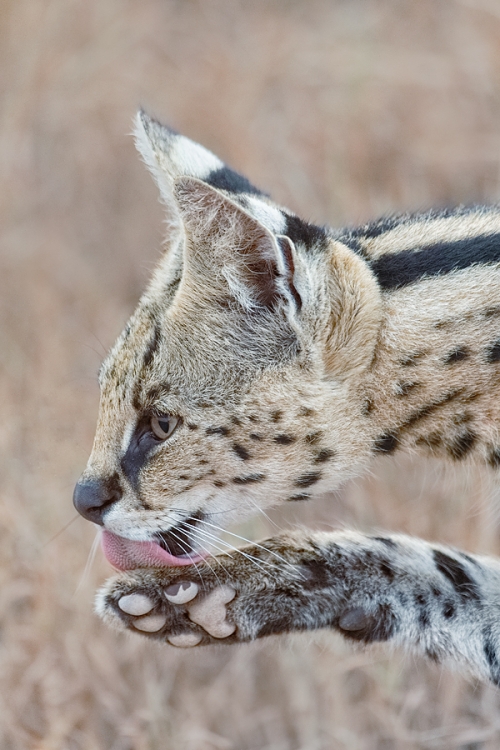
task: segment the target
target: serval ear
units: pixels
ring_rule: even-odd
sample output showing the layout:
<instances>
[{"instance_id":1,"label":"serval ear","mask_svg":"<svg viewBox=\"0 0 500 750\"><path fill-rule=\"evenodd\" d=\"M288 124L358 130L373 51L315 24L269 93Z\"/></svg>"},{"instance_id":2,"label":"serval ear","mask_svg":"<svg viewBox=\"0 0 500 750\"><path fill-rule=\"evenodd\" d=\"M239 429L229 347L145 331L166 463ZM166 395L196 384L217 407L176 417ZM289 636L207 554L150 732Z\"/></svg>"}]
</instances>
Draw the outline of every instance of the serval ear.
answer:
<instances>
[{"instance_id":1,"label":"serval ear","mask_svg":"<svg viewBox=\"0 0 500 750\"><path fill-rule=\"evenodd\" d=\"M162 199L175 213L175 208L172 204L173 181L179 177L195 177L217 188L233 193L240 193L262 195L261 191L256 188L243 176L228 167L216 156L206 148L153 119L142 110L137 113L134 131L137 149L151 172L159 188Z\"/></svg>"},{"instance_id":2,"label":"serval ear","mask_svg":"<svg viewBox=\"0 0 500 750\"><path fill-rule=\"evenodd\" d=\"M279 307L295 314L301 309L301 298L294 284L295 249L289 238L274 235L263 224L224 194L198 179L184 177L175 181L174 194L182 219L185 232L184 269L183 280L193 284L198 294L214 299L231 298L247 311L254 311L259 308L276 311Z\"/></svg>"}]
</instances>

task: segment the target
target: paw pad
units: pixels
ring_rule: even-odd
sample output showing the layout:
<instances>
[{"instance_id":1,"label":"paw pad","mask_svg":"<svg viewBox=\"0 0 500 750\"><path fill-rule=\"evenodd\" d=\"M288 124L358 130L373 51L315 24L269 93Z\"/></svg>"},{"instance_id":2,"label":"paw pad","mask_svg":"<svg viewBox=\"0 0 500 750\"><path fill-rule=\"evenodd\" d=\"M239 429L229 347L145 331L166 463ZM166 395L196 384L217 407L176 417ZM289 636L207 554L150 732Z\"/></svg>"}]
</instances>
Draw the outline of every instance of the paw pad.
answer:
<instances>
[{"instance_id":1,"label":"paw pad","mask_svg":"<svg viewBox=\"0 0 500 750\"><path fill-rule=\"evenodd\" d=\"M146 632L156 632L160 630L164 625L166 621L166 616L161 614L156 615L151 615L143 617L134 622L134 627L139 630Z\"/></svg>"},{"instance_id":2,"label":"paw pad","mask_svg":"<svg viewBox=\"0 0 500 750\"><path fill-rule=\"evenodd\" d=\"M193 633L186 633L182 634L174 635L168 637L168 642L172 645L177 647L182 648L192 647L198 645L202 638L201 634Z\"/></svg>"},{"instance_id":3,"label":"paw pad","mask_svg":"<svg viewBox=\"0 0 500 750\"><path fill-rule=\"evenodd\" d=\"M234 589L226 585L222 585L214 590L199 602L195 602L188 608L189 618L194 622L199 625L210 635L216 638L225 638L232 634L236 629L235 625L226 621L226 612L225 605L234 599L236 593Z\"/></svg>"},{"instance_id":4,"label":"paw pad","mask_svg":"<svg viewBox=\"0 0 500 750\"><path fill-rule=\"evenodd\" d=\"M198 593L198 585L193 582L179 582L174 584L173 584L166 589L165 594L169 602L176 604L184 604L195 598Z\"/></svg>"},{"instance_id":5,"label":"paw pad","mask_svg":"<svg viewBox=\"0 0 500 750\"><path fill-rule=\"evenodd\" d=\"M120 609L127 614L134 616L141 616L147 614L153 609L154 605L150 598L143 594L137 593L135 594L131 594L121 597L118 603Z\"/></svg>"}]
</instances>

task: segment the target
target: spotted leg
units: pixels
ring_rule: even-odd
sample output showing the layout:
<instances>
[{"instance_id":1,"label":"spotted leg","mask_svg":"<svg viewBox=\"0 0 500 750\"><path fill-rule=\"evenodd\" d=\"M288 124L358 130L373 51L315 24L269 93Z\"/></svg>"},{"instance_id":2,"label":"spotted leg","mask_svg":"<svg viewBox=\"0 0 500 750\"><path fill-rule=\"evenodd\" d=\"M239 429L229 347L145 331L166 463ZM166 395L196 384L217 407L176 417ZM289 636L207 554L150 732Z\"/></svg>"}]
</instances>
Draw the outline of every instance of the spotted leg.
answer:
<instances>
[{"instance_id":1,"label":"spotted leg","mask_svg":"<svg viewBox=\"0 0 500 750\"><path fill-rule=\"evenodd\" d=\"M214 643L235 643L287 632L330 628L360 643L389 642L426 655L436 661L448 661L500 685L500 562L490 558L473 556L404 536L372 537L350 532L328 534L295 533L278 536L236 552L219 556L208 563L187 568L142 569L126 573L108 581L98 595L97 610L109 623L182 647Z\"/></svg>"}]
</instances>

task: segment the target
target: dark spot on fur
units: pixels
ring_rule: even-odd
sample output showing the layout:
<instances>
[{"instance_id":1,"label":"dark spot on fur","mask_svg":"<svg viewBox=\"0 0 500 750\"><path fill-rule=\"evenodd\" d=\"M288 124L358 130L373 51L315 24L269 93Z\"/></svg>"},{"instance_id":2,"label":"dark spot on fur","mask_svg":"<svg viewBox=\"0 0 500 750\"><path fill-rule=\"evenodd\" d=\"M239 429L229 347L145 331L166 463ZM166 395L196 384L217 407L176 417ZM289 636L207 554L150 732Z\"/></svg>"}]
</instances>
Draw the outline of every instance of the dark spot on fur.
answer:
<instances>
[{"instance_id":1,"label":"dark spot on fur","mask_svg":"<svg viewBox=\"0 0 500 750\"><path fill-rule=\"evenodd\" d=\"M475 401L479 398L481 397L482 393L477 391L467 395L464 395L463 399L464 403L470 403Z\"/></svg>"},{"instance_id":2,"label":"dark spot on fur","mask_svg":"<svg viewBox=\"0 0 500 750\"><path fill-rule=\"evenodd\" d=\"M204 459L202 459L198 461L199 465L204 465L208 464L208 460Z\"/></svg>"},{"instance_id":3,"label":"dark spot on fur","mask_svg":"<svg viewBox=\"0 0 500 750\"><path fill-rule=\"evenodd\" d=\"M382 453L393 453L397 449L399 442L396 434L392 433L386 433L377 438L374 445L374 451Z\"/></svg>"},{"instance_id":4,"label":"dark spot on fur","mask_svg":"<svg viewBox=\"0 0 500 750\"><path fill-rule=\"evenodd\" d=\"M370 538L374 541L377 541L392 549L396 548L397 547L397 543L393 540L389 538L385 537L374 536Z\"/></svg>"},{"instance_id":5,"label":"dark spot on fur","mask_svg":"<svg viewBox=\"0 0 500 750\"><path fill-rule=\"evenodd\" d=\"M426 355L424 352L419 351L406 356L400 360L400 365L404 367L411 367L416 365L419 359Z\"/></svg>"},{"instance_id":6,"label":"dark spot on fur","mask_svg":"<svg viewBox=\"0 0 500 750\"><path fill-rule=\"evenodd\" d=\"M220 480L215 480L213 483L214 486L220 488L225 486L226 484L226 483Z\"/></svg>"},{"instance_id":7,"label":"dark spot on fur","mask_svg":"<svg viewBox=\"0 0 500 750\"><path fill-rule=\"evenodd\" d=\"M136 383L133 388L132 399L131 398L133 408L137 411L142 411L141 394L141 388L140 383Z\"/></svg>"},{"instance_id":8,"label":"dark spot on fur","mask_svg":"<svg viewBox=\"0 0 500 750\"><path fill-rule=\"evenodd\" d=\"M166 384L159 385L149 388L146 394L145 401L150 404L152 404L159 401L166 395L170 392L171 388L170 384L166 383Z\"/></svg>"},{"instance_id":9,"label":"dark spot on fur","mask_svg":"<svg viewBox=\"0 0 500 750\"><path fill-rule=\"evenodd\" d=\"M161 329L157 323L154 328L153 334L151 339L149 342L144 355L142 368L144 369L148 368L151 363L156 352L160 344L161 340Z\"/></svg>"},{"instance_id":10,"label":"dark spot on fur","mask_svg":"<svg viewBox=\"0 0 500 750\"><path fill-rule=\"evenodd\" d=\"M305 436L305 442L311 445L315 445L320 441L324 434L320 431L316 431L318 432L311 433Z\"/></svg>"},{"instance_id":11,"label":"dark spot on fur","mask_svg":"<svg viewBox=\"0 0 500 750\"><path fill-rule=\"evenodd\" d=\"M493 640L489 633L484 633L484 652L488 665L489 665L491 678L495 685L500 686L500 665Z\"/></svg>"},{"instance_id":12,"label":"dark spot on fur","mask_svg":"<svg viewBox=\"0 0 500 750\"><path fill-rule=\"evenodd\" d=\"M477 435L473 432L469 430L466 430L454 439L453 442L448 445L448 451L451 457L455 460L461 460L472 450L477 440Z\"/></svg>"},{"instance_id":13,"label":"dark spot on fur","mask_svg":"<svg viewBox=\"0 0 500 750\"><path fill-rule=\"evenodd\" d=\"M397 384L397 390L396 395L400 397L404 397L406 396L416 389L420 387L421 384L417 382L403 382Z\"/></svg>"},{"instance_id":14,"label":"dark spot on fur","mask_svg":"<svg viewBox=\"0 0 500 750\"><path fill-rule=\"evenodd\" d=\"M231 419L232 424L236 425L237 426L241 426L242 422L241 421L238 417L234 416L232 416Z\"/></svg>"},{"instance_id":15,"label":"dark spot on fur","mask_svg":"<svg viewBox=\"0 0 500 750\"><path fill-rule=\"evenodd\" d=\"M361 607L356 607L343 612L334 624L341 630L344 635L358 641L367 643L379 641L387 641L393 636L396 630L396 619L391 607L387 604L378 605L376 612L369 612Z\"/></svg>"},{"instance_id":16,"label":"dark spot on fur","mask_svg":"<svg viewBox=\"0 0 500 750\"><path fill-rule=\"evenodd\" d=\"M423 628L427 628L430 622L428 613L427 608L427 600L423 594L416 594L415 597L415 602L418 608L419 612L418 617L420 626Z\"/></svg>"},{"instance_id":17,"label":"dark spot on fur","mask_svg":"<svg viewBox=\"0 0 500 750\"><path fill-rule=\"evenodd\" d=\"M233 483L241 485L260 482L265 479L265 475L260 473L255 473L246 476L238 477L233 478Z\"/></svg>"},{"instance_id":18,"label":"dark spot on fur","mask_svg":"<svg viewBox=\"0 0 500 750\"><path fill-rule=\"evenodd\" d=\"M317 454L314 460L315 463L323 463L328 461L335 456L335 451L328 449L321 449Z\"/></svg>"},{"instance_id":19,"label":"dark spot on fur","mask_svg":"<svg viewBox=\"0 0 500 750\"><path fill-rule=\"evenodd\" d=\"M458 270L481 264L497 264L500 257L500 237L498 233L489 233L447 242L435 242L419 248L419 252L415 252L413 248L393 254L386 254L374 260L370 264L382 288L389 290L398 289L416 282L423 277L437 277Z\"/></svg>"},{"instance_id":20,"label":"dark spot on fur","mask_svg":"<svg viewBox=\"0 0 500 750\"><path fill-rule=\"evenodd\" d=\"M189 476L185 474L181 474L183 475L179 475L178 478L180 480L188 480L189 478Z\"/></svg>"},{"instance_id":21,"label":"dark spot on fur","mask_svg":"<svg viewBox=\"0 0 500 750\"><path fill-rule=\"evenodd\" d=\"M393 569L388 561L381 561L380 564L380 568L381 572L388 580L392 582L393 581L395 577L395 573Z\"/></svg>"},{"instance_id":22,"label":"dark spot on fur","mask_svg":"<svg viewBox=\"0 0 500 750\"><path fill-rule=\"evenodd\" d=\"M431 432L428 436L424 436L420 437L416 440L416 444L424 446L431 448L435 448L439 447L442 443L443 438L441 434L437 432Z\"/></svg>"},{"instance_id":23,"label":"dark spot on fur","mask_svg":"<svg viewBox=\"0 0 500 750\"><path fill-rule=\"evenodd\" d=\"M495 341L486 351L486 358L489 363L494 363L500 361L500 340Z\"/></svg>"},{"instance_id":24,"label":"dark spot on fur","mask_svg":"<svg viewBox=\"0 0 500 750\"><path fill-rule=\"evenodd\" d=\"M249 438L255 441L260 441L263 439L262 435L261 435L257 433L250 433Z\"/></svg>"},{"instance_id":25,"label":"dark spot on fur","mask_svg":"<svg viewBox=\"0 0 500 750\"><path fill-rule=\"evenodd\" d=\"M437 568L452 584L457 593L464 599L469 599L480 600L480 594L476 582L471 578L462 564L458 561L446 554L438 550L434 550L433 554L435 562Z\"/></svg>"},{"instance_id":26,"label":"dark spot on fur","mask_svg":"<svg viewBox=\"0 0 500 750\"><path fill-rule=\"evenodd\" d=\"M219 426L217 427L208 427L206 430L206 434L209 435L216 435L227 436L230 432L229 428L228 428L224 426Z\"/></svg>"},{"instance_id":27,"label":"dark spot on fur","mask_svg":"<svg viewBox=\"0 0 500 750\"><path fill-rule=\"evenodd\" d=\"M440 597L442 593L440 589L435 586L431 586L431 590L433 595L437 598L439 598Z\"/></svg>"},{"instance_id":28,"label":"dark spot on fur","mask_svg":"<svg viewBox=\"0 0 500 750\"><path fill-rule=\"evenodd\" d=\"M289 445L297 440L296 439L296 438L292 436L284 434L279 434L281 435L278 435L273 439L275 443L282 445Z\"/></svg>"},{"instance_id":29,"label":"dark spot on fur","mask_svg":"<svg viewBox=\"0 0 500 750\"><path fill-rule=\"evenodd\" d=\"M270 413L270 415L273 422L277 422L281 420L283 413L281 410L276 410Z\"/></svg>"},{"instance_id":30,"label":"dark spot on fur","mask_svg":"<svg viewBox=\"0 0 500 750\"><path fill-rule=\"evenodd\" d=\"M463 394L463 389L458 389L449 392L440 399L430 403L418 409L412 413L410 415L401 425L399 429L400 432L406 429L414 427L415 424L429 416L443 406L451 402Z\"/></svg>"},{"instance_id":31,"label":"dark spot on fur","mask_svg":"<svg viewBox=\"0 0 500 750\"><path fill-rule=\"evenodd\" d=\"M500 316L500 306L498 306L494 307L486 308L483 312L483 317L488 318Z\"/></svg>"},{"instance_id":32,"label":"dark spot on fur","mask_svg":"<svg viewBox=\"0 0 500 750\"><path fill-rule=\"evenodd\" d=\"M302 416L306 417L311 416L315 413L313 409L306 407L302 406L304 407L301 407L298 413L298 416Z\"/></svg>"},{"instance_id":33,"label":"dark spot on fur","mask_svg":"<svg viewBox=\"0 0 500 750\"><path fill-rule=\"evenodd\" d=\"M464 413L458 414L453 416L453 422L456 426L466 424L473 421L473 415L467 412L462 412Z\"/></svg>"},{"instance_id":34,"label":"dark spot on fur","mask_svg":"<svg viewBox=\"0 0 500 750\"><path fill-rule=\"evenodd\" d=\"M250 422L254 423L259 422L259 418L255 415L248 415L248 418Z\"/></svg>"},{"instance_id":35,"label":"dark spot on fur","mask_svg":"<svg viewBox=\"0 0 500 750\"><path fill-rule=\"evenodd\" d=\"M455 605L452 601L448 600L444 603L443 611L443 615L446 619L450 619L454 617L456 613L456 609Z\"/></svg>"},{"instance_id":36,"label":"dark spot on fur","mask_svg":"<svg viewBox=\"0 0 500 750\"><path fill-rule=\"evenodd\" d=\"M370 399L366 399L363 405L362 409L362 413L365 417L366 416L370 415L373 410L374 405L372 400Z\"/></svg>"},{"instance_id":37,"label":"dark spot on fur","mask_svg":"<svg viewBox=\"0 0 500 750\"><path fill-rule=\"evenodd\" d=\"M490 451L488 458L488 462L492 468L496 468L495 469L500 467L500 448L495 448Z\"/></svg>"},{"instance_id":38,"label":"dark spot on fur","mask_svg":"<svg viewBox=\"0 0 500 750\"><path fill-rule=\"evenodd\" d=\"M307 500L311 498L310 494L305 493L301 493L299 494L295 494L286 499L289 501L298 501Z\"/></svg>"},{"instance_id":39,"label":"dark spot on fur","mask_svg":"<svg viewBox=\"0 0 500 750\"><path fill-rule=\"evenodd\" d=\"M198 425L190 423L187 423L187 425L188 429L193 431L198 429Z\"/></svg>"},{"instance_id":40,"label":"dark spot on fur","mask_svg":"<svg viewBox=\"0 0 500 750\"><path fill-rule=\"evenodd\" d=\"M314 484L321 479L321 472L309 472L298 477L294 483L298 487L308 487Z\"/></svg>"},{"instance_id":41,"label":"dark spot on fur","mask_svg":"<svg viewBox=\"0 0 500 750\"><path fill-rule=\"evenodd\" d=\"M251 458L250 454L245 447L239 444L235 443L231 446L233 450L239 458L243 460L247 460Z\"/></svg>"},{"instance_id":42,"label":"dark spot on fur","mask_svg":"<svg viewBox=\"0 0 500 750\"><path fill-rule=\"evenodd\" d=\"M445 356L444 361L444 365L452 365L465 360L470 356L470 352L468 348L464 346L458 347L451 351Z\"/></svg>"},{"instance_id":43,"label":"dark spot on fur","mask_svg":"<svg viewBox=\"0 0 500 750\"><path fill-rule=\"evenodd\" d=\"M438 664L440 663L440 657L437 651L436 651L430 647L427 647L425 652L427 657L435 663Z\"/></svg>"},{"instance_id":44,"label":"dark spot on fur","mask_svg":"<svg viewBox=\"0 0 500 750\"><path fill-rule=\"evenodd\" d=\"M269 616L264 623L259 629L255 636L257 638L275 634L282 634L294 630L305 630L307 626L303 625L298 629L294 623L293 618L288 614L279 615L275 607L272 611L272 616ZM272 608L272 602L268 602L268 606Z\"/></svg>"},{"instance_id":45,"label":"dark spot on fur","mask_svg":"<svg viewBox=\"0 0 500 750\"><path fill-rule=\"evenodd\" d=\"M325 588L332 584L332 573L324 563L323 561L314 559L312 560L307 560L302 562L299 568L300 579L299 577L301 587L311 590Z\"/></svg>"}]
</instances>

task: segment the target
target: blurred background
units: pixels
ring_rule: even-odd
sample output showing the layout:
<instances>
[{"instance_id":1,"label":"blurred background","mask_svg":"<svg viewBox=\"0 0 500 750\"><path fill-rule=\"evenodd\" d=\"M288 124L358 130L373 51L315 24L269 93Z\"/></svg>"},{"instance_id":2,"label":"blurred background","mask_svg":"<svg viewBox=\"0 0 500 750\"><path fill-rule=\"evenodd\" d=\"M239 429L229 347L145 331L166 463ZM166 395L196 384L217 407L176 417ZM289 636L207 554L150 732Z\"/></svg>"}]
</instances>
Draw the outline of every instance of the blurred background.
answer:
<instances>
[{"instance_id":1,"label":"blurred background","mask_svg":"<svg viewBox=\"0 0 500 750\"><path fill-rule=\"evenodd\" d=\"M500 194L500 0L112 0L0 0L0 207L1 213L0 306L0 747L4 750L398 750L434 749L493 750L500 746L500 693L424 663L381 652L357 653L329 634L266 641L238 648L178 651L109 631L92 612L93 592L111 571L99 551L92 557L95 530L72 511L71 492L90 450L98 401L96 375L101 359L133 309L162 247L162 213L154 186L134 150L130 129L138 105L211 149L305 219L337 225L358 223L386 212L468 202L497 201ZM342 526L399 530L481 552L500 553L498 493L488 473L473 467L451 468L410 458L380 461L369 475L324 501L274 514L273 521L282 528L302 523L325 529ZM253 539L275 530L260 519L238 530Z\"/></svg>"}]
</instances>

